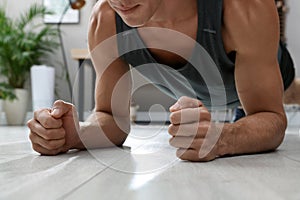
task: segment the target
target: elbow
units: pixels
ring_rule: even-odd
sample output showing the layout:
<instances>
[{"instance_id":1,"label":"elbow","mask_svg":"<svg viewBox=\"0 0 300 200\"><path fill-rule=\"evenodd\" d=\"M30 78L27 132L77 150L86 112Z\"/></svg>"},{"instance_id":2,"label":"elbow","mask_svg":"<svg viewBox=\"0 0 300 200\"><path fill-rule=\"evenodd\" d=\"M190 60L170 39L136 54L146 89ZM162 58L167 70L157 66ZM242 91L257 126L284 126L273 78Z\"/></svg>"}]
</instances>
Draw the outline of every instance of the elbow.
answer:
<instances>
[{"instance_id":1,"label":"elbow","mask_svg":"<svg viewBox=\"0 0 300 200\"><path fill-rule=\"evenodd\" d=\"M118 146L122 146L126 140L128 135L129 135L130 131L130 124L126 123L126 125L123 124L122 127L117 127L114 131L115 134L110 134L108 137L108 138L113 145Z\"/></svg>"},{"instance_id":2,"label":"elbow","mask_svg":"<svg viewBox=\"0 0 300 200\"><path fill-rule=\"evenodd\" d=\"M277 131L274 131L273 148L272 146L271 150L275 151L282 143L284 139L285 135L285 133L287 126L287 118L285 114L286 113L282 113L277 115L277 119L274 124L276 128Z\"/></svg>"},{"instance_id":3,"label":"elbow","mask_svg":"<svg viewBox=\"0 0 300 200\"><path fill-rule=\"evenodd\" d=\"M286 132L279 132L281 133L277 133L275 137L273 145L270 150L273 151L275 151L282 143L284 139L285 133Z\"/></svg>"},{"instance_id":4,"label":"elbow","mask_svg":"<svg viewBox=\"0 0 300 200\"><path fill-rule=\"evenodd\" d=\"M117 136L119 137L109 139L111 140L111 141L114 145L119 147L123 145L127 138L128 134L129 133L122 132L122 133Z\"/></svg>"}]
</instances>

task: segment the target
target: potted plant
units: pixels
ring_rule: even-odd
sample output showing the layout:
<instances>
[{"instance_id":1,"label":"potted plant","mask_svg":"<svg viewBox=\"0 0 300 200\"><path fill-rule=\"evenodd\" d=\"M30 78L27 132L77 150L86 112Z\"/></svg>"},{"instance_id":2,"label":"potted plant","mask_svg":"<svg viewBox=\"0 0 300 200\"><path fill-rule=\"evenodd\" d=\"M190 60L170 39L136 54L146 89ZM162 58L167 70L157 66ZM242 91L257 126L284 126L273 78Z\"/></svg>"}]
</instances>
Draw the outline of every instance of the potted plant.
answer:
<instances>
[{"instance_id":1,"label":"potted plant","mask_svg":"<svg viewBox=\"0 0 300 200\"><path fill-rule=\"evenodd\" d=\"M13 88L9 85L7 83L1 82L0 85L0 119L1 117L3 105L2 107L3 103L3 101L6 100L13 101L16 97L14 93L13 92Z\"/></svg>"},{"instance_id":2,"label":"potted plant","mask_svg":"<svg viewBox=\"0 0 300 200\"><path fill-rule=\"evenodd\" d=\"M34 65L40 65L43 57L44 58L58 46L57 37L58 33L56 28L45 24L41 20L44 14L50 14L44 7L34 3L27 11L19 16L19 18L13 20L7 16L4 8L0 6L0 74L6 78L9 85L13 87L17 98L12 101L5 101L4 111L6 112L8 124L15 125L20 125L24 123L24 120L27 109L28 95L28 91L24 89L24 83L28 80L30 73L30 68ZM16 115L17 116L10 116L9 112Z\"/></svg>"}]
</instances>

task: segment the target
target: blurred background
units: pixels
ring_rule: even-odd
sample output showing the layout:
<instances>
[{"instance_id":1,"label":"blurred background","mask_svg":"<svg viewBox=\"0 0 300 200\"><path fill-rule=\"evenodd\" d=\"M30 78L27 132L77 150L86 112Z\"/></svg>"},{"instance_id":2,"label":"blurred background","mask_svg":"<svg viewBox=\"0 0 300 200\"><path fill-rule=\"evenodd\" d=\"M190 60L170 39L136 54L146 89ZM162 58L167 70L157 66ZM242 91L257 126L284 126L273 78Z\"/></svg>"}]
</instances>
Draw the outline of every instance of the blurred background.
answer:
<instances>
[{"instance_id":1,"label":"blurred background","mask_svg":"<svg viewBox=\"0 0 300 200\"><path fill-rule=\"evenodd\" d=\"M83 8L78 11L77 15L73 15L76 19L72 22L61 23L60 27L63 45L63 52L60 50L61 46L57 48L48 60L47 65L53 66L55 69L55 99L62 99L66 101L75 103L78 107L81 102L83 115L84 119L93 108L93 69L89 63L83 64L84 75L83 79L84 83L83 89L78 87L79 71L79 66L86 56L87 42L87 33L90 15L96 0L87 0ZM300 16L300 0L281 0L277 2L276 0L281 20L281 37L286 43L294 60L296 71L296 76L299 77L300 73L299 65L300 61L300 38L299 40L300 30L299 22ZM133 95L134 102L139 105L139 111L143 112L147 112L149 109L161 111L168 108L174 101L149 84L146 85L138 89ZM0 5L3 6L9 17L14 18L18 18L20 14L29 8L33 3L44 4L46 0L28 0L24 1L16 0L0 0ZM72 89L73 97L71 97L66 77L66 72L63 66L66 64L73 90ZM298 110L297 105L291 105L287 108L293 111ZM29 113L29 117L32 110L31 100L28 104L27 110ZM26 80L25 87L31 91L30 80ZM1 123L4 124L2 111ZM83 98L80 103L78 102L79 97ZM143 81L143 77L139 77L139 81ZM0 74L0 81L4 79ZM57 27L57 22L52 25ZM65 64L63 54L65 53ZM162 105L158 107L156 104Z\"/></svg>"}]
</instances>

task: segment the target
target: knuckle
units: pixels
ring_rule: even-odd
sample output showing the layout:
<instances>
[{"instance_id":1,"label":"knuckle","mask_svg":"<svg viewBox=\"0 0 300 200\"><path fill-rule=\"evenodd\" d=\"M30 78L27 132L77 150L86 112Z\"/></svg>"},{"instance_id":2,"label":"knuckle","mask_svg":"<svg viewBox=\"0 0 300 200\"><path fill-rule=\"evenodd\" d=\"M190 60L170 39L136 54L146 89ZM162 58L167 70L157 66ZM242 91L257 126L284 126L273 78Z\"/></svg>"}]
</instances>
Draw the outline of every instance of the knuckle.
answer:
<instances>
[{"instance_id":1,"label":"knuckle","mask_svg":"<svg viewBox=\"0 0 300 200\"><path fill-rule=\"evenodd\" d=\"M177 138L175 137L171 137L169 140L169 144L174 147L176 147L176 145L178 142Z\"/></svg>"},{"instance_id":2,"label":"knuckle","mask_svg":"<svg viewBox=\"0 0 300 200\"><path fill-rule=\"evenodd\" d=\"M43 127L46 128L50 128L51 126L51 125L48 119L45 119L42 124L43 124Z\"/></svg>"},{"instance_id":3,"label":"knuckle","mask_svg":"<svg viewBox=\"0 0 300 200\"><path fill-rule=\"evenodd\" d=\"M201 102L203 101L201 101L198 99L196 99L196 101L199 106L204 104ZM207 109L204 107L203 107L203 108Z\"/></svg>"},{"instance_id":4,"label":"knuckle","mask_svg":"<svg viewBox=\"0 0 300 200\"><path fill-rule=\"evenodd\" d=\"M41 153L39 148L37 144L33 143L32 144L32 149L37 152Z\"/></svg>"},{"instance_id":5,"label":"knuckle","mask_svg":"<svg viewBox=\"0 0 300 200\"><path fill-rule=\"evenodd\" d=\"M201 110L201 114L203 118L209 121L211 120L211 115L209 111L207 110Z\"/></svg>"},{"instance_id":6,"label":"knuckle","mask_svg":"<svg viewBox=\"0 0 300 200\"><path fill-rule=\"evenodd\" d=\"M47 117L43 120L43 124L44 128L51 128L53 126L53 122L51 118L50 117Z\"/></svg>"},{"instance_id":7,"label":"knuckle","mask_svg":"<svg viewBox=\"0 0 300 200\"><path fill-rule=\"evenodd\" d=\"M40 110L35 110L34 112L34 116L37 116L40 112Z\"/></svg>"},{"instance_id":8,"label":"knuckle","mask_svg":"<svg viewBox=\"0 0 300 200\"><path fill-rule=\"evenodd\" d=\"M171 113L170 115L170 119L171 123L177 123L178 119L177 121L178 118L176 113Z\"/></svg>"},{"instance_id":9,"label":"knuckle","mask_svg":"<svg viewBox=\"0 0 300 200\"><path fill-rule=\"evenodd\" d=\"M184 153L185 153L184 150L178 149L177 148L176 155L178 158L183 159Z\"/></svg>"},{"instance_id":10,"label":"knuckle","mask_svg":"<svg viewBox=\"0 0 300 200\"><path fill-rule=\"evenodd\" d=\"M56 100L53 105L53 108L62 107L71 107L72 109L75 108L74 104L69 103L62 100Z\"/></svg>"},{"instance_id":11,"label":"knuckle","mask_svg":"<svg viewBox=\"0 0 300 200\"><path fill-rule=\"evenodd\" d=\"M36 151L37 151L36 146L33 142L32 145L31 145L33 150Z\"/></svg>"},{"instance_id":12,"label":"knuckle","mask_svg":"<svg viewBox=\"0 0 300 200\"><path fill-rule=\"evenodd\" d=\"M201 108L201 111L206 112L210 113L209 112L209 110L204 106L199 107ZM200 102L201 102L201 101L200 100Z\"/></svg>"},{"instance_id":13,"label":"knuckle","mask_svg":"<svg viewBox=\"0 0 300 200\"><path fill-rule=\"evenodd\" d=\"M56 100L54 103L55 106L59 106L64 104L66 103L62 100Z\"/></svg>"},{"instance_id":14,"label":"knuckle","mask_svg":"<svg viewBox=\"0 0 300 200\"><path fill-rule=\"evenodd\" d=\"M211 125L211 123L207 121L203 123L203 128L208 129Z\"/></svg>"},{"instance_id":15,"label":"knuckle","mask_svg":"<svg viewBox=\"0 0 300 200\"><path fill-rule=\"evenodd\" d=\"M33 118L37 120L39 115L40 111L34 111L33 114L34 115Z\"/></svg>"},{"instance_id":16,"label":"knuckle","mask_svg":"<svg viewBox=\"0 0 300 200\"><path fill-rule=\"evenodd\" d=\"M33 119L31 119L27 121L26 124L27 126L32 123Z\"/></svg>"},{"instance_id":17,"label":"knuckle","mask_svg":"<svg viewBox=\"0 0 300 200\"><path fill-rule=\"evenodd\" d=\"M182 96L182 99L185 100L190 100L191 98L187 96Z\"/></svg>"},{"instance_id":18,"label":"knuckle","mask_svg":"<svg viewBox=\"0 0 300 200\"><path fill-rule=\"evenodd\" d=\"M34 134L31 132L30 131L29 138L32 142L35 140Z\"/></svg>"},{"instance_id":19,"label":"knuckle","mask_svg":"<svg viewBox=\"0 0 300 200\"><path fill-rule=\"evenodd\" d=\"M32 119L28 120L26 124L29 129L33 129L32 128L34 121L35 120Z\"/></svg>"},{"instance_id":20,"label":"knuckle","mask_svg":"<svg viewBox=\"0 0 300 200\"><path fill-rule=\"evenodd\" d=\"M178 101L180 102L184 102L189 100L190 98L186 96L181 96Z\"/></svg>"},{"instance_id":21,"label":"knuckle","mask_svg":"<svg viewBox=\"0 0 300 200\"><path fill-rule=\"evenodd\" d=\"M207 117L206 117L208 121L211 121L211 116L208 112L207 115Z\"/></svg>"},{"instance_id":22,"label":"knuckle","mask_svg":"<svg viewBox=\"0 0 300 200\"><path fill-rule=\"evenodd\" d=\"M194 108L198 107L202 105L202 102L196 98L192 98L187 96L183 96L178 99L178 103L184 106L185 107L190 108Z\"/></svg>"},{"instance_id":23,"label":"knuckle","mask_svg":"<svg viewBox=\"0 0 300 200\"><path fill-rule=\"evenodd\" d=\"M177 132L177 127L172 124L170 126L169 124L168 131L168 132L173 134Z\"/></svg>"},{"instance_id":24,"label":"knuckle","mask_svg":"<svg viewBox=\"0 0 300 200\"><path fill-rule=\"evenodd\" d=\"M43 108L45 109L39 109L35 111L34 112L34 119L38 119L41 114L42 113L46 111L48 109Z\"/></svg>"}]
</instances>

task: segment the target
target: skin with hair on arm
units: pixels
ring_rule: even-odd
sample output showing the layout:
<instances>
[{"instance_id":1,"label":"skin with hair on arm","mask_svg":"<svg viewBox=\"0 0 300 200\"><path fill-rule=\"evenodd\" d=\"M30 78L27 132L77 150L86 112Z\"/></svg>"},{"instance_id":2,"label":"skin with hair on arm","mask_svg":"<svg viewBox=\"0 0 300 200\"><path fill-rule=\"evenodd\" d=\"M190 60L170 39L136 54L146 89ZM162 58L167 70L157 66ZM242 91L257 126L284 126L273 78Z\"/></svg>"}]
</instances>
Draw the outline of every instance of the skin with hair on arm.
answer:
<instances>
[{"instance_id":1,"label":"skin with hair on arm","mask_svg":"<svg viewBox=\"0 0 300 200\"><path fill-rule=\"evenodd\" d=\"M114 14L111 9L106 8L109 6L100 4L96 6L92 15L89 30L89 47L97 76L96 82L95 103L95 110L85 122L79 123L76 108L72 104L64 102L60 100L55 102L52 109L44 109L35 111L34 118L28 121L27 125L30 129L30 139L34 150L44 155L55 155L66 152L70 149L80 149L106 147L122 145L126 138L130 130L129 109L131 79L128 75L122 78L122 82L118 82L122 76L129 70L129 66L117 58L117 50L111 46L104 46L106 49L101 48L97 49L97 45L116 33L114 23ZM114 89L118 92L117 98L112 99ZM117 107L113 117L112 110L112 104ZM110 60L114 60L109 66L105 66ZM109 47L110 51L106 51ZM118 83L117 89L115 88Z\"/></svg>"},{"instance_id":2,"label":"skin with hair on arm","mask_svg":"<svg viewBox=\"0 0 300 200\"><path fill-rule=\"evenodd\" d=\"M282 103L283 88L277 58L277 50L279 38L279 27L275 5L273 0L250 1L246 0L224 0L222 30L224 46L227 53L236 51L235 80L239 97L247 116L232 124L221 125L211 121L211 114L199 100L186 97L180 98L175 105L170 108L171 114L169 132L171 136L170 144L178 149L177 156L183 160L198 161L209 161L225 155L235 155L275 150L282 142L287 122ZM126 75L129 69L128 64L118 58L116 41L111 45L107 44L106 48L98 48L98 44L105 43L106 39L116 34L115 21L115 11L119 14L126 24L133 27L163 27L178 31L194 39L197 32L197 17L196 0L110 0L97 3L92 14L89 32L89 47L97 75L95 96L96 100L95 111L86 122L79 124L74 106L61 101L56 102L51 110L47 109L36 111L33 119L27 123L31 131L30 136L34 150L47 155L54 155L75 148L79 149L121 145L125 140L130 129L129 116L129 104L131 83L130 76ZM154 49L150 49L153 56L162 63L171 65L183 62L181 57ZM150 42L162 43L159 36L151 38L143 38L146 45ZM179 48L191 51L193 47L179 45ZM108 62L110 67L105 69ZM208 154L201 154L202 150ZM121 77L123 82L119 84ZM111 97L115 94L117 98Z\"/></svg>"},{"instance_id":3,"label":"skin with hair on arm","mask_svg":"<svg viewBox=\"0 0 300 200\"><path fill-rule=\"evenodd\" d=\"M260 152L274 150L281 144L287 123L282 101L283 92L282 81L277 60L277 52L279 37L279 23L276 8L273 0L248 1L224 0L222 35L226 53L236 51L235 81L239 97L247 116L235 123L222 125L211 122L211 114L199 100L183 97L170 109L171 113L169 132L172 136L169 143L178 149L177 156L184 160L197 161L209 161L221 156ZM111 6L121 17L126 24L133 27L160 27L169 28L183 33L195 39L197 23L196 1L156 0L149 5L149 1L128 0L120 1L109 0L108 2ZM162 63L172 65L174 60L180 63L180 59L155 49L150 49L153 56ZM141 36L146 44L157 41L159 44L159 38L153 37L148 39ZM160 6L155 8L155 4ZM149 10L144 9L149 6Z\"/></svg>"},{"instance_id":4,"label":"skin with hair on arm","mask_svg":"<svg viewBox=\"0 0 300 200\"><path fill-rule=\"evenodd\" d=\"M247 114L247 116L232 124L225 124L218 139L216 144L214 145L214 136L218 131L218 124L211 122L211 118L209 113L204 107L200 101L184 97L180 99L175 105L170 108L171 114L169 132L173 136L170 140L171 145L178 148L177 154L181 159L193 161L209 161L221 156L228 155L235 155L253 153L275 150L281 143L283 139L287 123L282 101L283 91L281 78L276 56L279 38L279 31L276 9L272 0L256 1L236 1L224 0L224 19L223 36L225 48L229 51L236 51L235 79L238 93L241 103ZM187 116L183 123L179 122L181 117L184 112L196 112L200 113L200 119L196 119L194 115ZM202 151L209 150L208 154L200 156L200 149ZM197 131L189 132L189 128L197 126ZM192 143L186 142L188 138L194 138ZM180 126L182 130L178 132ZM213 149L208 145L213 145Z\"/></svg>"},{"instance_id":5,"label":"skin with hair on arm","mask_svg":"<svg viewBox=\"0 0 300 200\"><path fill-rule=\"evenodd\" d=\"M79 123L77 115L76 108L72 104L61 101L55 102L52 109L44 109L36 111L33 119L29 120L27 124L30 130L30 137L33 149L38 152L44 155L55 155L66 152L70 149L77 149L96 148L122 145L126 138L130 130L129 109L131 83L131 79L128 75L129 65L120 59L118 57L116 41L112 40L106 44L106 40L116 35L115 12L118 12L125 18L122 14L128 12L129 7L131 8L135 7L137 11L132 18L128 17L127 22L136 26L144 26L151 18L158 19L161 17L152 17L156 12L163 13L163 9L158 9L162 7L164 8L171 3L166 3L162 5L163 0L152 0L142 1L126 1L127 7L119 4L115 8L115 3L120 1L99 1L95 6L91 17L89 31L89 48L96 73L95 111L84 123ZM114 93L117 93L116 98L111 98ZM190 6L190 0L184 5ZM167 13L172 17L172 12ZM130 7L128 3L131 3Z\"/></svg>"}]
</instances>

